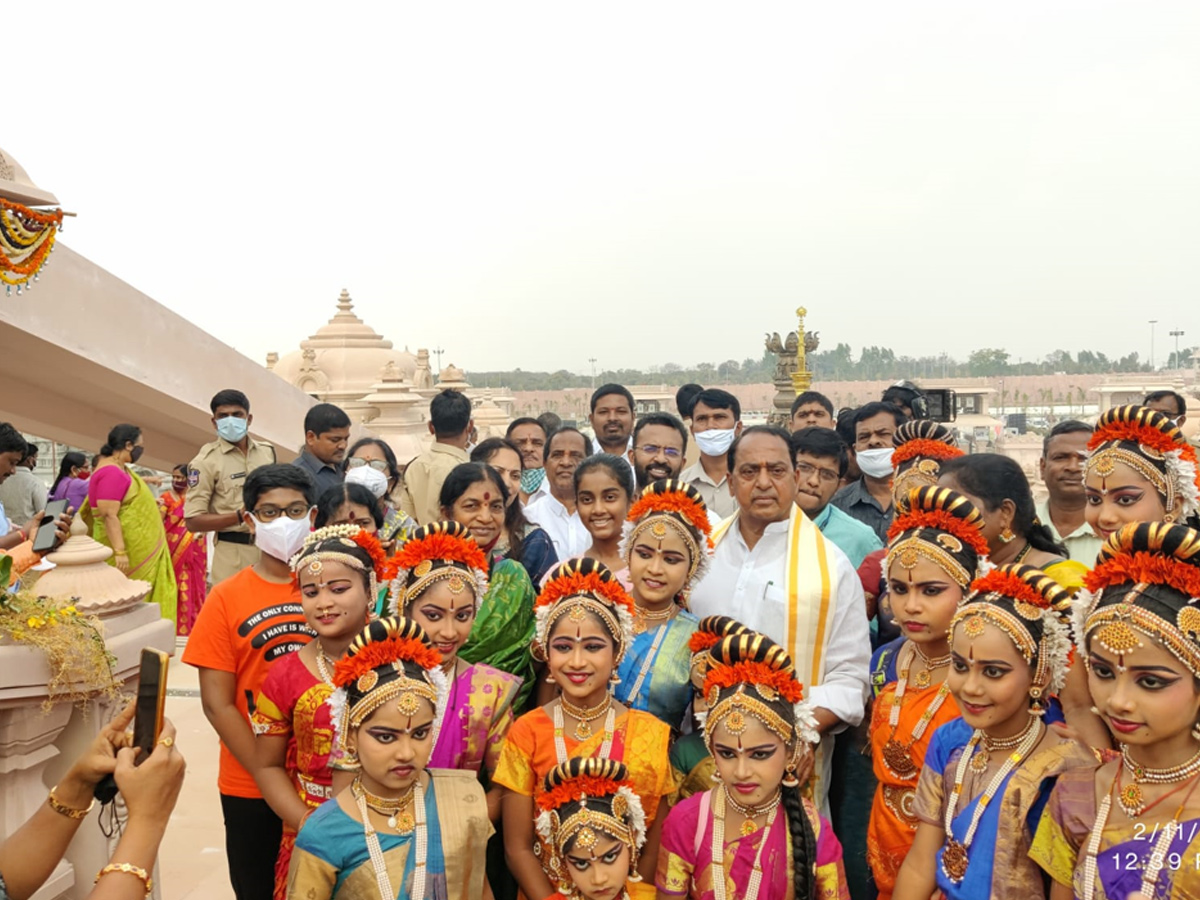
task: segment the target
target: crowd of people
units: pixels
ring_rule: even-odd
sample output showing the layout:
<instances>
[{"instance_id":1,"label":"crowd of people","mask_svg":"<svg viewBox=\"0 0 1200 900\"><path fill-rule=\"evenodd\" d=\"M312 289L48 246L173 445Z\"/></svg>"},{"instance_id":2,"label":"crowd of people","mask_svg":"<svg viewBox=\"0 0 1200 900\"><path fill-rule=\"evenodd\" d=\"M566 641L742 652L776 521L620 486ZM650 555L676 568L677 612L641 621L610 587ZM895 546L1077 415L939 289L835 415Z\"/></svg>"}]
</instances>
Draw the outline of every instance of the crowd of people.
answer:
<instances>
[{"instance_id":1,"label":"crowd of people","mask_svg":"<svg viewBox=\"0 0 1200 900\"><path fill-rule=\"evenodd\" d=\"M839 411L816 391L796 397L788 428L744 424L738 399L722 389L684 386L678 412L637 415L630 391L613 383L593 392L588 434L551 416L515 419L504 437L475 442L470 399L446 390L430 403L431 447L402 469L387 443L366 437L350 445L351 419L330 403L309 410L300 459L287 465L249 435L250 401L238 391L222 391L211 402L216 439L178 469L159 504L134 471L143 440L136 426L115 427L90 473L82 456L66 463L52 494L79 498L121 570L155 583L151 600L187 624L183 661L198 668L203 711L220 739L219 795L231 883L239 900L352 898L697 898L1119 898L1200 896L1200 608L1200 479L1195 452L1182 434L1185 399L1167 391L1103 413L1096 424L1058 422L1045 437L1040 471L1048 496L1039 504L1021 467L1001 454L964 454L952 428L928 418L921 392L905 383L858 409ZM37 816L72 818L87 804L82 785L103 769L132 785L119 719L86 769ZM38 885L8 843L0 847L0 872L17 898ZM99 880L149 888L146 857L116 858ZM25 458L0 425L0 478ZM201 555L206 532L215 536L209 588Z\"/></svg>"}]
</instances>

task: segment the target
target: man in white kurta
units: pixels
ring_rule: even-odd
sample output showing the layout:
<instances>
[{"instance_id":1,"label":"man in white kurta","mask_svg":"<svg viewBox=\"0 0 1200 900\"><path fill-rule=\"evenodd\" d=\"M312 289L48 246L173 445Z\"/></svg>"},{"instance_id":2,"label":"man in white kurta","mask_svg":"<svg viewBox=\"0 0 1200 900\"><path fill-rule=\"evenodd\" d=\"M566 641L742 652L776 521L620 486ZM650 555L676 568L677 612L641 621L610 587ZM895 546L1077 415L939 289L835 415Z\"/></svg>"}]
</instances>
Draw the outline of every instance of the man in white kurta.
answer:
<instances>
[{"instance_id":1,"label":"man in white kurta","mask_svg":"<svg viewBox=\"0 0 1200 900\"><path fill-rule=\"evenodd\" d=\"M798 679L805 685L805 698L815 709L824 750L818 754L816 793L818 803L825 807L833 733L861 723L869 690L870 636L861 582L845 554L827 540L794 502L797 482L787 433L779 429L760 426L746 429L732 449L731 481L740 509L714 532L716 547L710 572L693 591L688 606L697 616L727 615L783 645L792 656Z\"/></svg>"}]
</instances>

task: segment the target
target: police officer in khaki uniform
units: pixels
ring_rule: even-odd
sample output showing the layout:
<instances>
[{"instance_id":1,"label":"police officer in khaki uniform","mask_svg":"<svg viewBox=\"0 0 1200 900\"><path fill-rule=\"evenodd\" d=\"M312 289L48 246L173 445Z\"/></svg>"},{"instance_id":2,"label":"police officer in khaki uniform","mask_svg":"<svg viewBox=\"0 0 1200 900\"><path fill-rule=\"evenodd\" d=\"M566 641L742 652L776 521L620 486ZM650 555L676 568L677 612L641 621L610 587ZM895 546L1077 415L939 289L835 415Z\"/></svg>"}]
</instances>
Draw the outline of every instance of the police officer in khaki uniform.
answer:
<instances>
[{"instance_id":1,"label":"police officer in khaki uniform","mask_svg":"<svg viewBox=\"0 0 1200 900\"><path fill-rule=\"evenodd\" d=\"M276 462L275 448L269 444L257 442L249 437L248 428L252 421L248 398L240 391L230 389L218 392L211 400L212 420L219 438L203 446L188 467L188 489L184 512L187 529L194 533L215 532L215 548L211 565L211 582L215 584L258 562L259 554L243 521L242 494L246 478L255 468Z\"/></svg>"}]
</instances>

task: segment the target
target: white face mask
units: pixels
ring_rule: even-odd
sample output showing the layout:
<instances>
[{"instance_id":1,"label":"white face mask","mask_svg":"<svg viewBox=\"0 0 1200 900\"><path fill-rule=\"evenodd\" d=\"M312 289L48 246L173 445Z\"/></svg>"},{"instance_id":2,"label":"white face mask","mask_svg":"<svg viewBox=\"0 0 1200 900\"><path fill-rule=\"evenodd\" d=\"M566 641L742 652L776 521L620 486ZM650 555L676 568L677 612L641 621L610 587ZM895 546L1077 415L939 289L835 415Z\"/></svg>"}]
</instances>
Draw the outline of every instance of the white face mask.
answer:
<instances>
[{"instance_id":1,"label":"white face mask","mask_svg":"<svg viewBox=\"0 0 1200 900\"><path fill-rule=\"evenodd\" d=\"M311 524L308 516L295 520L283 515L273 521L264 523L256 521L254 540L256 546L264 553L276 559L287 562L302 548L305 538L311 533Z\"/></svg>"},{"instance_id":2,"label":"white face mask","mask_svg":"<svg viewBox=\"0 0 1200 900\"><path fill-rule=\"evenodd\" d=\"M377 499L382 497L386 492L388 479L384 473L370 466L366 465L352 468L346 473L345 482L351 484L358 484L367 488Z\"/></svg>"},{"instance_id":3,"label":"white face mask","mask_svg":"<svg viewBox=\"0 0 1200 900\"><path fill-rule=\"evenodd\" d=\"M694 435L697 446L703 455L713 457L726 455L736 436L736 428L728 429L710 429Z\"/></svg>"},{"instance_id":4,"label":"white face mask","mask_svg":"<svg viewBox=\"0 0 1200 900\"><path fill-rule=\"evenodd\" d=\"M892 458L895 448L878 448L855 452L859 467L864 474L874 478L883 478L889 476L892 472Z\"/></svg>"}]
</instances>

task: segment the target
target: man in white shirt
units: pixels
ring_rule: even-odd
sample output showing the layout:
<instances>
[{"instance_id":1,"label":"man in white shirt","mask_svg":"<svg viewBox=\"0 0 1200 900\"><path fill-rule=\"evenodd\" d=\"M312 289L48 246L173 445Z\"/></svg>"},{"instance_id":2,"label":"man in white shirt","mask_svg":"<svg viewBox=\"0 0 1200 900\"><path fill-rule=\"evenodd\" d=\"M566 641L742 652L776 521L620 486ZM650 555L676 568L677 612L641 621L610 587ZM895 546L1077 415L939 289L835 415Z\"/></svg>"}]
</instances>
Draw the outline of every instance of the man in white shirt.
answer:
<instances>
[{"instance_id":1,"label":"man in white shirt","mask_svg":"<svg viewBox=\"0 0 1200 900\"><path fill-rule=\"evenodd\" d=\"M729 473L740 510L714 533L716 547L710 571L692 593L689 606L697 616L726 614L775 640L789 650L823 736L861 723L869 690L870 637L861 583L845 554L824 537L796 504L797 478L787 432L772 426L755 426L745 429L729 450ZM818 756L816 798L824 806L828 787L830 738L825 738Z\"/></svg>"},{"instance_id":2,"label":"man in white shirt","mask_svg":"<svg viewBox=\"0 0 1200 900\"><path fill-rule=\"evenodd\" d=\"M33 473L37 463L38 445L27 441L24 457L17 466L13 474L0 485L0 499L7 514L16 525L21 525L33 519L35 515L45 509L48 492L45 483Z\"/></svg>"},{"instance_id":3,"label":"man in white shirt","mask_svg":"<svg viewBox=\"0 0 1200 900\"><path fill-rule=\"evenodd\" d=\"M1040 474L1048 492L1047 499L1035 507L1038 519L1049 529L1053 538L1067 548L1069 558L1091 568L1095 563L1103 542L1084 517L1087 501L1084 485L1083 463L1087 455L1087 444L1093 431L1092 426L1077 420L1066 420L1055 424L1044 439L1043 455L1040 461Z\"/></svg>"},{"instance_id":4,"label":"man in white shirt","mask_svg":"<svg viewBox=\"0 0 1200 900\"><path fill-rule=\"evenodd\" d=\"M575 428L563 427L553 432L545 444L544 464L549 491L526 505L525 516L529 521L541 527L551 539L559 560L564 561L583 554L591 545L591 536L584 526L576 509L574 477L575 471L583 460L592 454L592 442Z\"/></svg>"}]
</instances>

